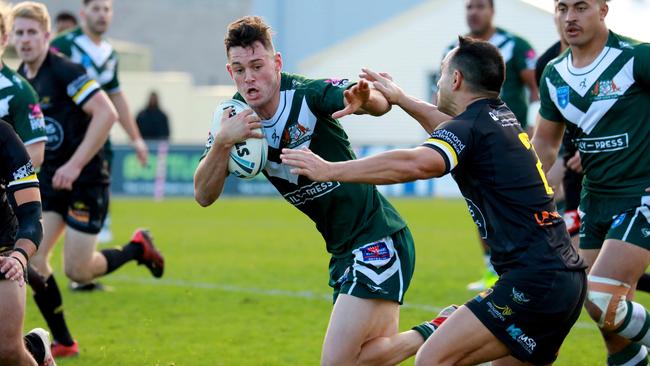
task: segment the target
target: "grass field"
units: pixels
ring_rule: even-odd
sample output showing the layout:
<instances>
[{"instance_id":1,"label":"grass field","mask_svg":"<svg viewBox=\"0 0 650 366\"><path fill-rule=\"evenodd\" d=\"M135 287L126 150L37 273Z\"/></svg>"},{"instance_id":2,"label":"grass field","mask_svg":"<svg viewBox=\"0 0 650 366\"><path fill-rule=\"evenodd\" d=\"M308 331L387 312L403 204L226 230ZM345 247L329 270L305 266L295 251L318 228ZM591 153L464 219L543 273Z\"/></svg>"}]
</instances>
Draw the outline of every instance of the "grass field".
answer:
<instances>
[{"instance_id":1,"label":"grass field","mask_svg":"<svg viewBox=\"0 0 650 366\"><path fill-rule=\"evenodd\" d=\"M113 291L94 293L74 293L69 291L61 269L59 247L53 259L58 281L62 288L66 313L73 335L81 344L81 356L59 361L60 366L89 365L317 365L331 307L327 275L328 258L322 240L311 221L284 201L271 199L226 199L204 210L190 200L169 200L158 203L145 200L114 199L112 207L114 245L124 243L136 227L145 226L151 229L166 258L166 272L162 280L154 280L145 268L130 264L102 280ZM462 303L473 295L464 288L466 284L479 277L481 260L474 228L463 202L455 200L396 200L392 201L409 223L415 239L417 251L416 272L401 312L401 328L405 330L418 323L432 318L440 307L453 303ZM557 365L601 365L605 363L604 348L594 325L584 313L561 350ZM44 326L44 322L30 297L28 304L25 328ZM644 304L650 304L650 297L643 295L638 300ZM412 365L412 359L403 364Z\"/></svg>"}]
</instances>

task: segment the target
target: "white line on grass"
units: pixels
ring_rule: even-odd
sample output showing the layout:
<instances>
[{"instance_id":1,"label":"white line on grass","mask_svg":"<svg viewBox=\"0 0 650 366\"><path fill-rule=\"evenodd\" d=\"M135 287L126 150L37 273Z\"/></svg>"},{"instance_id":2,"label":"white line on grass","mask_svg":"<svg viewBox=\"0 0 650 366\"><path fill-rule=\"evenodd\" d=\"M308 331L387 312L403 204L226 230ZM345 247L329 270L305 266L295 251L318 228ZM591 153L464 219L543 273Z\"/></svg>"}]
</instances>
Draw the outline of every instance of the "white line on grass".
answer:
<instances>
[{"instance_id":1,"label":"white line on grass","mask_svg":"<svg viewBox=\"0 0 650 366\"><path fill-rule=\"evenodd\" d=\"M199 282L176 279L164 279L136 278L128 276L118 275L114 275L109 278L115 281L132 283L142 285L154 285L168 287L189 288L215 290L233 293L239 293L255 295L273 296L314 300L332 301L332 296L327 294L317 293L310 291L297 291L274 289L266 289L251 287L243 287L225 284L205 282ZM406 308L420 310L429 312L436 314L444 308L441 307L407 302L402 305L402 308ZM595 323L579 321L574 326L580 329L596 329Z\"/></svg>"}]
</instances>

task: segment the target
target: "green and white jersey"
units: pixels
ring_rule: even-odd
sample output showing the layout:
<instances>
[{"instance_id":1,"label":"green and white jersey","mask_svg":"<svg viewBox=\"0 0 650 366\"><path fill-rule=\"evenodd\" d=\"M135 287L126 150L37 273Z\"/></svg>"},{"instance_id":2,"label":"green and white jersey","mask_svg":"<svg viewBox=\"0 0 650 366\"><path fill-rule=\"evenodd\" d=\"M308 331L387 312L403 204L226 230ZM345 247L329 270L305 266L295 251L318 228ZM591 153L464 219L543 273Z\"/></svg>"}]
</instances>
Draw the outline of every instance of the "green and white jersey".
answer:
<instances>
[{"instance_id":1,"label":"green and white jersey","mask_svg":"<svg viewBox=\"0 0 650 366\"><path fill-rule=\"evenodd\" d=\"M51 46L54 50L63 54L69 58L74 62L80 64L85 67L89 76L100 84L103 90L110 94L116 93L120 91L120 86L118 78L118 55L110 43L104 40L98 45L93 42L89 37L85 35L80 27L77 27L68 32L62 34L57 37L51 42Z\"/></svg>"},{"instance_id":2,"label":"green and white jersey","mask_svg":"<svg viewBox=\"0 0 650 366\"><path fill-rule=\"evenodd\" d=\"M573 67L571 49L566 51L548 64L544 71L540 85L541 106L540 115L547 120L565 123L571 133L578 148L585 173L584 186L586 192L612 196L627 197L641 196L650 184L650 44L638 42L610 32L606 46L592 64L582 68Z\"/></svg>"},{"instance_id":3,"label":"green and white jersey","mask_svg":"<svg viewBox=\"0 0 650 366\"><path fill-rule=\"evenodd\" d=\"M44 117L39 104L37 94L27 81L4 64L2 63L0 73L0 119L4 120L10 124L26 146L37 142L47 141L47 137L45 126Z\"/></svg>"},{"instance_id":4,"label":"green and white jersey","mask_svg":"<svg viewBox=\"0 0 650 366\"><path fill-rule=\"evenodd\" d=\"M524 130L528 123L527 119L528 101L524 83L520 75L523 70L534 70L537 58L534 50L530 44L524 39L505 30L497 27L496 31L488 41L498 48L504 60L506 67L506 77L502 87L500 97L515 115ZM457 41L449 46L444 53L445 56L454 48L458 45Z\"/></svg>"},{"instance_id":5,"label":"green and white jersey","mask_svg":"<svg viewBox=\"0 0 650 366\"><path fill-rule=\"evenodd\" d=\"M395 233L404 228L406 224L391 204L379 193L374 185L336 182L314 182L305 177L292 174L289 167L281 162L280 153L283 148L298 148L307 147L327 161L345 161L355 159L347 136L339 122L331 117L331 114L344 108L343 92L350 85L347 79L310 80L301 76L283 73L281 78L280 101L277 111L271 119L262 121L264 130L269 147L268 162L263 172L268 179L285 199L312 219L325 240L328 252L336 256L348 254L353 249L361 245L378 240ZM234 98L245 102L241 95L236 94Z\"/></svg>"}]
</instances>

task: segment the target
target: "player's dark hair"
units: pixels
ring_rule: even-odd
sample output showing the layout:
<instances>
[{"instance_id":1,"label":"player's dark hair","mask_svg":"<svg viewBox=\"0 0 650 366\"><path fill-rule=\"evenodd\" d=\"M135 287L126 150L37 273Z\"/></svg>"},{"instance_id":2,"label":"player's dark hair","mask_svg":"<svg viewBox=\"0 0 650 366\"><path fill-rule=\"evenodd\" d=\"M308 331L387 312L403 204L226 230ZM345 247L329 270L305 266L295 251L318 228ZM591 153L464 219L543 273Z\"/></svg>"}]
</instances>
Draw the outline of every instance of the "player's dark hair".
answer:
<instances>
[{"instance_id":1,"label":"player's dark hair","mask_svg":"<svg viewBox=\"0 0 650 366\"><path fill-rule=\"evenodd\" d=\"M456 70L460 71L471 90L475 92L493 92L500 93L501 88L505 78L505 65L502 57L499 51L495 46L488 42L473 39L469 37L459 36L459 44L450 59L448 68L449 72Z\"/></svg>"},{"instance_id":2,"label":"player's dark hair","mask_svg":"<svg viewBox=\"0 0 650 366\"><path fill-rule=\"evenodd\" d=\"M257 41L261 42L265 49L271 51L274 49L272 42L272 34L271 27L265 23L263 18L259 16L246 16L229 24L227 30L224 42L227 54L232 47L241 47L245 48L250 47Z\"/></svg>"},{"instance_id":3,"label":"player's dark hair","mask_svg":"<svg viewBox=\"0 0 650 366\"><path fill-rule=\"evenodd\" d=\"M56 22L67 21L69 21L76 25L78 24L78 21L75 15L70 12L66 11L62 11L57 14L57 15L55 19Z\"/></svg>"}]
</instances>

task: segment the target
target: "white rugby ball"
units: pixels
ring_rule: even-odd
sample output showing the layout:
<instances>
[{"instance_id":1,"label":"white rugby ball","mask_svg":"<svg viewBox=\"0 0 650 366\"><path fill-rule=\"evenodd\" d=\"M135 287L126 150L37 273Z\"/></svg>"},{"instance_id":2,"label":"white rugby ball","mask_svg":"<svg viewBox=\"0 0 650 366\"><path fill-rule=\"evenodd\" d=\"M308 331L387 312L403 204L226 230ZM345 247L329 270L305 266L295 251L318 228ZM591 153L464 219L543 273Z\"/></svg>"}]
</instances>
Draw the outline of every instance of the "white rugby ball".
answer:
<instances>
[{"instance_id":1,"label":"white rugby ball","mask_svg":"<svg viewBox=\"0 0 650 366\"><path fill-rule=\"evenodd\" d=\"M250 138L234 145L231 150L228 165L228 169L230 173L240 178L247 179L253 178L263 170L267 162L268 152L268 144L265 138ZM229 99L220 103L214 113L212 127L210 132L212 137L216 136L221 126L222 115L226 109L232 108L231 117L251 107L242 102L234 99ZM262 133L260 128L255 131Z\"/></svg>"}]
</instances>

